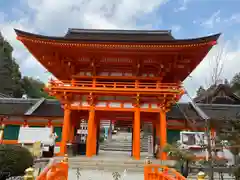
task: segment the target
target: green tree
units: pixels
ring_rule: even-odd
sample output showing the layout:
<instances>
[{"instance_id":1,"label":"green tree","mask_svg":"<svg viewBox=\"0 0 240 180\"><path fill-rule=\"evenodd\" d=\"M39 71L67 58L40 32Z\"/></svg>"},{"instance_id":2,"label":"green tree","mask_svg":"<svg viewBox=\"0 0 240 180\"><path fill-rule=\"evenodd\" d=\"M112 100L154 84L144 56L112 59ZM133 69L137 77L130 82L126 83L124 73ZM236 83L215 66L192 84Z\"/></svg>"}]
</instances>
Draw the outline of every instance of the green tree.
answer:
<instances>
[{"instance_id":1,"label":"green tree","mask_svg":"<svg viewBox=\"0 0 240 180\"><path fill-rule=\"evenodd\" d=\"M233 155L234 157L234 163L235 167L233 172L233 176L234 174L236 180L239 180L240 178L240 137L240 120L236 121L230 120L226 123L230 125L228 129L222 129L222 132L219 136L220 141L223 142L223 146L229 149Z\"/></svg>"},{"instance_id":2,"label":"green tree","mask_svg":"<svg viewBox=\"0 0 240 180\"><path fill-rule=\"evenodd\" d=\"M41 81L37 79L33 79L35 78L25 76L22 80L22 84L26 94L27 94L28 97L33 98L39 98L43 97L46 98L50 99L48 98L54 98L50 96L44 91L43 90L45 86L45 84Z\"/></svg>"},{"instance_id":3,"label":"green tree","mask_svg":"<svg viewBox=\"0 0 240 180\"><path fill-rule=\"evenodd\" d=\"M180 145L176 143L172 143L174 144L168 144L164 147L163 151L169 154L168 155L168 156L173 158L173 159L177 160L178 163L177 166L180 166L180 170L182 175L185 177L187 177L189 173L189 163L194 160L195 155L190 151L189 150L180 148Z\"/></svg>"},{"instance_id":4,"label":"green tree","mask_svg":"<svg viewBox=\"0 0 240 180\"><path fill-rule=\"evenodd\" d=\"M198 97L204 93L206 90L202 87L204 86L200 86L196 92L196 96Z\"/></svg>"},{"instance_id":5,"label":"green tree","mask_svg":"<svg viewBox=\"0 0 240 180\"><path fill-rule=\"evenodd\" d=\"M12 56L13 49L11 45L6 41L0 33L0 80L1 84L0 88L0 92L4 94L9 95L13 97L21 97L24 92L21 82L21 73L19 69L19 67L15 60Z\"/></svg>"},{"instance_id":6,"label":"green tree","mask_svg":"<svg viewBox=\"0 0 240 180\"><path fill-rule=\"evenodd\" d=\"M238 74L235 74L230 83L231 87L233 91L234 92L238 95L240 95L240 73L236 73Z\"/></svg>"}]
</instances>

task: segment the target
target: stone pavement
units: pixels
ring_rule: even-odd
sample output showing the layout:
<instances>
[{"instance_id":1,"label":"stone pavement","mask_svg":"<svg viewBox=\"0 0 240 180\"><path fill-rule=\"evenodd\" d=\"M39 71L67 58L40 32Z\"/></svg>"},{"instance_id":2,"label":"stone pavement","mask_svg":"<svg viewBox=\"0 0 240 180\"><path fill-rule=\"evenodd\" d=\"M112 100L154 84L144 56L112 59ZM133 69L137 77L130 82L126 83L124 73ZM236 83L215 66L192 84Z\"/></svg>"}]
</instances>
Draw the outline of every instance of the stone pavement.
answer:
<instances>
[{"instance_id":1,"label":"stone pavement","mask_svg":"<svg viewBox=\"0 0 240 180\"><path fill-rule=\"evenodd\" d=\"M103 171L95 170L87 170L79 171L79 176L77 176L77 170L75 169L70 169L69 172L69 180L104 180L114 180L112 172ZM126 171L122 171L124 172L117 172L119 173L121 177L120 180L143 180L144 178L144 177L143 173L130 173Z\"/></svg>"}]
</instances>

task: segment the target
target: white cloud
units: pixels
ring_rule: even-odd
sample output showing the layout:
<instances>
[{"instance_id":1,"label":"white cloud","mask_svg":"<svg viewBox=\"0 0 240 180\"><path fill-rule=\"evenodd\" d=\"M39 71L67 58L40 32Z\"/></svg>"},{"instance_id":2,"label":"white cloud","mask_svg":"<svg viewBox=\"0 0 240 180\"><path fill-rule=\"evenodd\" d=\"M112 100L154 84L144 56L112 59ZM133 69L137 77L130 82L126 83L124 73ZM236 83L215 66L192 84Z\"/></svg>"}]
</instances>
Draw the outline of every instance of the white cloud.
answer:
<instances>
[{"instance_id":1,"label":"white cloud","mask_svg":"<svg viewBox=\"0 0 240 180\"><path fill-rule=\"evenodd\" d=\"M220 10L219 10L215 12L210 16L210 17L203 21L202 20L201 26L205 27L206 28L213 28L215 24L220 23L221 20L220 15Z\"/></svg>"},{"instance_id":2,"label":"white cloud","mask_svg":"<svg viewBox=\"0 0 240 180\"><path fill-rule=\"evenodd\" d=\"M161 17L156 17L150 16L161 6L168 1L166 0L100 0L48 0L22 0L25 4L26 9L21 9L15 8L12 10L15 15L18 14L18 17L15 21L7 22L5 17L8 15L0 13L0 28L5 38L8 39L14 48L14 55L20 64L21 69L25 75L39 77L46 82L49 77L50 73L46 73L46 70L37 62L20 42L16 40L16 35L12 28L17 28L26 31L50 35L64 35L69 27L71 28L120 29L151 29L154 24L161 22ZM218 46L211 51L211 52L191 75L193 77L187 79L184 84L191 95L195 93L196 88L205 83L205 79L208 77L209 65L208 60L216 53ZM238 69L238 61L240 58L240 47L234 51L229 48L228 50L229 59L224 68L224 77L231 78ZM219 12L217 11L209 19L200 21L203 23L195 22L207 27L213 27L213 25L220 22ZM183 1L179 10L185 10L190 1L188 0ZM181 30L181 26L177 25L172 26L173 33ZM143 19L146 23L140 26L136 22ZM239 20L237 14L236 14L230 18L235 21ZM150 17L146 21L146 16Z\"/></svg>"},{"instance_id":3,"label":"white cloud","mask_svg":"<svg viewBox=\"0 0 240 180\"><path fill-rule=\"evenodd\" d=\"M192 72L190 76L185 80L184 85L190 96L193 97L195 96L196 90L199 86L203 85L206 89L211 83L211 77L213 69L217 66L215 60L218 53L223 50L222 57L220 61L220 62L223 66L223 70L219 78L222 80L226 79L231 80L231 79L236 73L240 72L239 67L240 51L240 47L237 47L239 48L233 50L231 46L232 46L231 41L225 41L222 39L220 39L219 44L213 47L212 49L196 69Z\"/></svg>"},{"instance_id":4,"label":"white cloud","mask_svg":"<svg viewBox=\"0 0 240 180\"><path fill-rule=\"evenodd\" d=\"M194 20L193 23L195 24L199 23L202 27L207 28L213 28L217 26L215 25L221 25L219 26L225 27L236 23L240 23L240 13L235 13L228 17L221 17L221 13L219 9L218 11L214 12L211 16L205 19L198 20Z\"/></svg>"},{"instance_id":5,"label":"white cloud","mask_svg":"<svg viewBox=\"0 0 240 180\"><path fill-rule=\"evenodd\" d=\"M178 32L183 28L179 25L173 25L172 28L171 28L174 33Z\"/></svg>"},{"instance_id":6,"label":"white cloud","mask_svg":"<svg viewBox=\"0 0 240 180\"><path fill-rule=\"evenodd\" d=\"M154 12L162 5L168 1L166 0L147 0L149 1L141 0L100 0L55 0L22 0L22 5L24 5L25 9L12 8L12 13L18 18L14 21L8 22L3 18L9 14L0 14L0 28L4 36L14 47L14 54L24 74L32 76L41 76L45 81L47 76L43 67L31 56L20 42L16 40L16 36L13 28L17 28L25 31L55 36L54 35L64 36L68 28L83 28L106 29L133 29L142 28L137 26L137 21L145 16ZM150 18L148 20L149 25L153 23ZM147 28L145 24L143 28Z\"/></svg>"},{"instance_id":7,"label":"white cloud","mask_svg":"<svg viewBox=\"0 0 240 180\"><path fill-rule=\"evenodd\" d=\"M229 23L240 23L240 13L234 13L236 14L232 14L229 18L224 19L224 22Z\"/></svg>"},{"instance_id":8,"label":"white cloud","mask_svg":"<svg viewBox=\"0 0 240 180\"><path fill-rule=\"evenodd\" d=\"M181 4L180 7L174 9L174 12L178 12L187 10L187 7L188 3L192 0L181 0L180 3Z\"/></svg>"}]
</instances>

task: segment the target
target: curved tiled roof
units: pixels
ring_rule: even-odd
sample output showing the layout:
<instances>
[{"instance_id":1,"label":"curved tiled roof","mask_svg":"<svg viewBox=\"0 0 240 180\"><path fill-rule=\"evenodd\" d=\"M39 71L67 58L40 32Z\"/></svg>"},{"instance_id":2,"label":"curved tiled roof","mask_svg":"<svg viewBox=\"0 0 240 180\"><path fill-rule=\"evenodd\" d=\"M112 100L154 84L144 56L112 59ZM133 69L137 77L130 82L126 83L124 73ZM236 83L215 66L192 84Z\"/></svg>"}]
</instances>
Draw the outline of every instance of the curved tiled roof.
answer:
<instances>
[{"instance_id":1,"label":"curved tiled roof","mask_svg":"<svg viewBox=\"0 0 240 180\"><path fill-rule=\"evenodd\" d=\"M240 97L239 97L235 94L233 92L230 86L226 84L221 84L217 85L214 85L210 87L206 90L201 93L200 94L200 95L194 98L194 102L199 103L203 103L220 104L236 104L240 105ZM224 96L219 96L220 91L224 92Z\"/></svg>"},{"instance_id":2,"label":"curved tiled roof","mask_svg":"<svg viewBox=\"0 0 240 180\"><path fill-rule=\"evenodd\" d=\"M188 39L176 39L172 36L171 31L157 31L151 30L153 31L133 30L101 30L79 29L69 29L66 35L61 37L51 36L47 36L26 32L16 29L15 30L17 36L24 37L34 38L44 40L49 40L69 42L76 41L81 41L98 42L96 41L105 42L130 42L135 43L133 42L151 43L178 44L204 43L207 42L215 41L219 38L220 34L220 33L209 36L202 37L198 38Z\"/></svg>"}]
</instances>

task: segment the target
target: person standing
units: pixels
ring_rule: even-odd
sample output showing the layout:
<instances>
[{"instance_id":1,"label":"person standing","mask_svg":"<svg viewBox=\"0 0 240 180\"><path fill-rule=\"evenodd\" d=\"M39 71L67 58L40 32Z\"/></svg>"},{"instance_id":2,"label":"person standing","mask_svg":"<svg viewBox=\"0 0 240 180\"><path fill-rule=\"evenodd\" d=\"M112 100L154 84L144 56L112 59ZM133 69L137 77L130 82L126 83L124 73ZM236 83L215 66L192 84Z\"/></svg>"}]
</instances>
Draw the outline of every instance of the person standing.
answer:
<instances>
[{"instance_id":1,"label":"person standing","mask_svg":"<svg viewBox=\"0 0 240 180\"><path fill-rule=\"evenodd\" d=\"M55 132L51 134L50 137L51 140L49 148L49 153L50 151L52 158L54 155L54 151L56 140L58 137L56 133L57 132Z\"/></svg>"}]
</instances>

